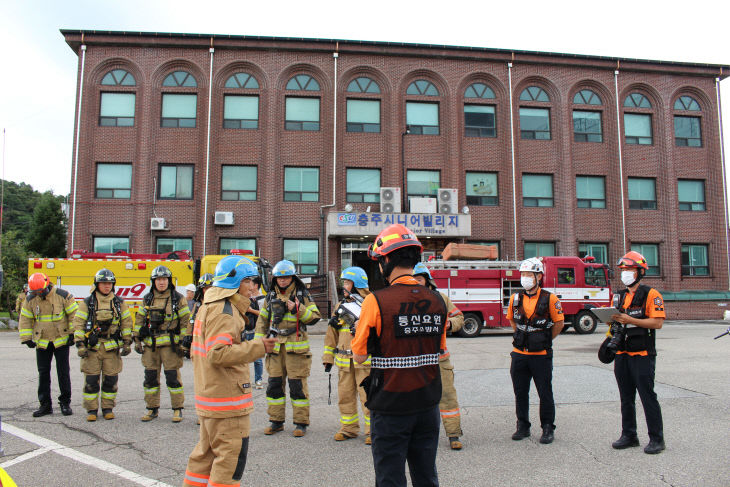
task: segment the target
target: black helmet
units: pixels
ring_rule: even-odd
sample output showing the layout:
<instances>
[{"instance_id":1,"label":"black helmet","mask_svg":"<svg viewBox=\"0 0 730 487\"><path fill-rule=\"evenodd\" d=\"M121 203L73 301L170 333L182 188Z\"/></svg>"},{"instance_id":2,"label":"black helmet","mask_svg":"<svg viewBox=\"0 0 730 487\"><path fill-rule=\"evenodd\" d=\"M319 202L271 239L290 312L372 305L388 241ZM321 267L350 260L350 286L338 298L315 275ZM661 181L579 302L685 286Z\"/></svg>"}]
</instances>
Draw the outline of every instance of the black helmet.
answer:
<instances>
[{"instance_id":1,"label":"black helmet","mask_svg":"<svg viewBox=\"0 0 730 487\"><path fill-rule=\"evenodd\" d=\"M599 348L598 353L598 357L601 362L605 364L611 363L615 358L615 349L613 350L607 347L612 337L607 337L603 342Z\"/></svg>"},{"instance_id":2,"label":"black helmet","mask_svg":"<svg viewBox=\"0 0 730 487\"><path fill-rule=\"evenodd\" d=\"M172 278L172 274L170 270L165 266L158 266L153 269L153 270L151 274L151 280L154 281L155 279L163 277Z\"/></svg>"},{"instance_id":3,"label":"black helmet","mask_svg":"<svg viewBox=\"0 0 730 487\"><path fill-rule=\"evenodd\" d=\"M107 282L116 283L116 279L114 273L107 269L103 268L96 273L94 277L94 283Z\"/></svg>"},{"instance_id":4,"label":"black helmet","mask_svg":"<svg viewBox=\"0 0 730 487\"><path fill-rule=\"evenodd\" d=\"M213 274L209 273L205 273L199 278L198 283L198 288L201 289L206 288L212 286L214 277Z\"/></svg>"}]
</instances>

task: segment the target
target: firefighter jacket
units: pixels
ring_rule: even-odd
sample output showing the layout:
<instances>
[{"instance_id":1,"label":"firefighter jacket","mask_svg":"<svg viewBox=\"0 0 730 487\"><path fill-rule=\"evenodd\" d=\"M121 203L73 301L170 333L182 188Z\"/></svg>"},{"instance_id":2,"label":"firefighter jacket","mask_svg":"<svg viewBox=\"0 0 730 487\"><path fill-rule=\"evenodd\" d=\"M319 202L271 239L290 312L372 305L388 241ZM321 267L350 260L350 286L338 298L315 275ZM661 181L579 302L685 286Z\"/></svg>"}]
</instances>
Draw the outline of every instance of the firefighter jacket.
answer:
<instances>
[{"instance_id":1,"label":"firefighter jacket","mask_svg":"<svg viewBox=\"0 0 730 487\"><path fill-rule=\"evenodd\" d=\"M246 324L245 314L249 306L249 299L238 294L236 289L228 289L212 287L205 294L204 303L200 308L195 321L191 354L194 372L195 403L198 416L213 418L221 418L247 415L252 412L253 404L248 364L266 355L262 340L241 341L241 336Z\"/></svg>"},{"instance_id":2,"label":"firefighter jacket","mask_svg":"<svg viewBox=\"0 0 730 487\"><path fill-rule=\"evenodd\" d=\"M132 321L131 314L125 302L112 292L106 296L96 290L92 294L79 303L79 307L73 320L74 338L75 343L83 342L90 350L106 351L119 349L124 342L128 343L132 341Z\"/></svg>"},{"instance_id":3,"label":"firefighter jacket","mask_svg":"<svg viewBox=\"0 0 730 487\"><path fill-rule=\"evenodd\" d=\"M22 308L23 302L25 301L26 297L26 293L21 291L16 298L15 309L16 314L20 314L20 312Z\"/></svg>"},{"instance_id":4,"label":"firefighter jacket","mask_svg":"<svg viewBox=\"0 0 730 487\"><path fill-rule=\"evenodd\" d=\"M451 326L448 331L452 333L458 332L464 326L464 314L457 308L446 294L439 292L444 300L447 310L447 319ZM447 348L441 350L440 359L442 361L449 359L450 354Z\"/></svg>"},{"instance_id":5,"label":"firefighter jacket","mask_svg":"<svg viewBox=\"0 0 730 487\"><path fill-rule=\"evenodd\" d=\"M189 323L189 310L186 299L178 292L168 288L165 292L160 293L154 289L143 298L142 305L136 314L136 319L132 337L142 339L146 346L171 346L176 347L179 343L182 336L191 335Z\"/></svg>"},{"instance_id":6,"label":"firefighter jacket","mask_svg":"<svg viewBox=\"0 0 730 487\"><path fill-rule=\"evenodd\" d=\"M71 323L78 306L72 295L65 290L52 286L49 292L45 297L38 296L32 297L29 293L21 309L19 321L19 336L22 343L31 340L35 342L38 348L46 349L51 342L56 348L69 344L69 336L71 332Z\"/></svg>"},{"instance_id":7,"label":"firefighter jacket","mask_svg":"<svg viewBox=\"0 0 730 487\"><path fill-rule=\"evenodd\" d=\"M312 301L308 291L294 278L292 283L283 291L274 284L271 290L265 299L256 326L255 338L265 337L271 329L275 329L277 341L273 353L278 354L281 348L285 349L287 353L307 354L310 350L306 326L315 324L321 316L316 304ZM299 306L289 311L285 304L290 298L294 299L293 294L299 301ZM277 311L282 305L285 312Z\"/></svg>"},{"instance_id":8,"label":"firefighter jacket","mask_svg":"<svg viewBox=\"0 0 730 487\"><path fill-rule=\"evenodd\" d=\"M637 319L654 318L665 318L664 303L661 294L655 289L645 285L639 285L634 294L625 289L614 295L614 305L619 311ZM645 328L627 324L621 341L618 348L617 354L625 353L630 355L653 356L657 355L655 343L657 330Z\"/></svg>"},{"instance_id":9,"label":"firefighter jacket","mask_svg":"<svg viewBox=\"0 0 730 487\"><path fill-rule=\"evenodd\" d=\"M335 326L328 325L324 343L324 352L322 358L322 364L333 364L342 369L349 369L353 356L351 348L351 342L354 335L347 323L340 319ZM369 368L371 362L369 357L363 364L354 363L354 368ZM358 294L364 298L370 294L369 290L363 289L357 289ZM336 311L343 301L340 301L335 308ZM352 298L344 301L353 302Z\"/></svg>"}]
</instances>

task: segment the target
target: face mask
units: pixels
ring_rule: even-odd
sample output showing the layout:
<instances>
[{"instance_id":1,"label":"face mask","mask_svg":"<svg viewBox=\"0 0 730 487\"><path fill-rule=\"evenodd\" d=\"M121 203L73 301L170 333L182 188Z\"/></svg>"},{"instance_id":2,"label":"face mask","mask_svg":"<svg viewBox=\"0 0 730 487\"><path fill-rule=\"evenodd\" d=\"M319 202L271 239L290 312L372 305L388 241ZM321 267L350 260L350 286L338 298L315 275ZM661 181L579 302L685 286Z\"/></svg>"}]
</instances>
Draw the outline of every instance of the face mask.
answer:
<instances>
[{"instance_id":1,"label":"face mask","mask_svg":"<svg viewBox=\"0 0 730 487\"><path fill-rule=\"evenodd\" d=\"M529 290L533 288L535 285L535 281L533 277L530 277L522 276L520 281L522 286L525 290Z\"/></svg>"},{"instance_id":2,"label":"face mask","mask_svg":"<svg viewBox=\"0 0 730 487\"><path fill-rule=\"evenodd\" d=\"M624 284L624 285L628 286L632 284L636 280L635 275L633 271L622 271L621 274L621 279Z\"/></svg>"}]
</instances>

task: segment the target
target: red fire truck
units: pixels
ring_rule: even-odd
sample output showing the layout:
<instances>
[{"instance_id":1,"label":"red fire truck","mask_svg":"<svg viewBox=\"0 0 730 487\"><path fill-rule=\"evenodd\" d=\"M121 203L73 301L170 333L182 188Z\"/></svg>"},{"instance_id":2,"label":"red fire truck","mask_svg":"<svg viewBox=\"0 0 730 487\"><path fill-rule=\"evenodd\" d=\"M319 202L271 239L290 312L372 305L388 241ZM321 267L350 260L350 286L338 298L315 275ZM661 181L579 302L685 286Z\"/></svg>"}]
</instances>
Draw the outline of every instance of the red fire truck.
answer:
<instances>
[{"instance_id":1,"label":"red fire truck","mask_svg":"<svg viewBox=\"0 0 730 487\"><path fill-rule=\"evenodd\" d=\"M506 316L510 295L521 291L519 261L457 260L433 260L426 263L440 291L445 293L464 314L465 322L463 329L458 334L464 337L477 337L483 328L495 328L511 326ZM565 316L566 327L571 326L580 334L590 334L597 328L597 320L588 310L594 307L611 306L612 293L609 287L609 270L606 265L594 263L593 258L561 257L543 257L544 268L543 287L560 298Z\"/></svg>"}]
</instances>

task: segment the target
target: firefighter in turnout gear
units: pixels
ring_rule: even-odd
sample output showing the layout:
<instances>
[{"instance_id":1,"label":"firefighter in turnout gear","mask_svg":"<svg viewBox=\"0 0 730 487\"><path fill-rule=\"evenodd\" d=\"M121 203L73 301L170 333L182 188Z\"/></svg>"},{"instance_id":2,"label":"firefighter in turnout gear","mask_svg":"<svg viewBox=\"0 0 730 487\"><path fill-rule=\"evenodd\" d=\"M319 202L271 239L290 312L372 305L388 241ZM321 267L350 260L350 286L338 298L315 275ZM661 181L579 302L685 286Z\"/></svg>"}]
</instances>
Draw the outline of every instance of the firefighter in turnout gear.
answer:
<instances>
[{"instance_id":1,"label":"firefighter in turnout gear","mask_svg":"<svg viewBox=\"0 0 730 487\"><path fill-rule=\"evenodd\" d=\"M186 352L182 342L183 337L191 335L189 324L189 310L185 298L175 290L171 271L166 266L158 266L151 272L151 291L144 296L142 305L137 313L133 333L136 352L142 354L142 363L145 369L144 376L144 388L147 411L142 417L141 421L149 421L157 417L160 404L160 375L163 365L166 384L170 394L173 413L172 422L182 422L182 411L184 403L184 393L179 370L183 364L182 358Z\"/></svg>"},{"instance_id":2,"label":"firefighter in turnout gear","mask_svg":"<svg viewBox=\"0 0 730 487\"><path fill-rule=\"evenodd\" d=\"M337 311L342 303L356 301L350 294L355 293L362 299L370 294L367 275L361 267L348 267L342 271L340 278L343 282L345 297L335 308L335 312L330 319L325 338L322 360L326 372L330 373L333 363L337 366L339 375L338 386L338 399L341 427L334 437L337 442L357 437L359 433L358 398L362 408L366 444L371 444L370 429L370 413L365 405L366 399L365 390L358 385L370 374L370 361L368 360L361 364L354 362L352 357L351 340L355 333L354 317L340 315Z\"/></svg>"},{"instance_id":3,"label":"firefighter in turnout gear","mask_svg":"<svg viewBox=\"0 0 730 487\"><path fill-rule=\"evenodd\" d=\"M309 419L309 394L307 380L310 373L312 359L306 327L315 324L320 318L320 313L306 288L296 274L295 266L291 261L283 260L275 265L272 271L272 279L270 290L265 299L257 321L255 338L268 335L275 336L277 341L272 352L266 355L265 364L268 376L267 394L268 412L271 424L264 430L265 434L270 435L283 430L285 419L285 388L284 381L288 380L290 397L293 409L294 437L301 437L305 435Z\"/></svg>"},{"instance_id":4,"label":"firefighter in turnout gear","mask_svg":"<svg viewBox=\"0 0 730 487\"><path fill-rule=\"evenodd\" d=\"M19 320L19 334L21 343L36 350L36 358L39 375L38 397L41 407L33 413L34 418L52 413L51 386L50 372L52 359L56 359L56 368L60 391L59 404L63 415L72 415L70 406L71 394L71 385L69 369L69 346L73 339L71 324L78 305L70 293L51 284L44 273L34 273L29 278L28 284L29 290L21 309Z\"/></svg>"},{"instance_id":5,"label":"firefighter in turnout gear","mask_svg":"<svg viewBox=\"0 0 730 487\"><path fill-rule=\"evenodd\" d=\"M395 224L388 227L380 233L369 250L370 257L378 262L384 277L389 286L366 297L363 303L355 337L351 344L354 361L362 363L371 357L371 373L362 385L367 394L367 405L371 412L372 453L377 486L406 486L405 463L408 462L412 484L416 486L438 486L436 464L439 430L439 403L441 396L441 376L439 370L439 350L446 350L446 304L440 294L419 284L412 275L414 266L420 261L422 246L415 235L403 225Z\"/></svg>"},{"instance_id":6,"label":"firefighter in turnout gear","mask_svg":"<svg viewBox=\"0 0 730 487\"><path fill-rule=\"evenodd\" d=\"M22 308L23 303L26 299L28 290L28 285L26 282L23 286L22 291L18 293L16 300L15 307L15 309L16 315L20 316L20 312Z\"/></svg>"},{"instance_id":7,"label":"firefighter in turnout gear","mask_svg":"<svg viewBox=\"0 0 730 487\"><path fill-rule=\"evenodd\" d=\"M81 371L85 377L83 392L84 399L83 405L87 412L87 421L96 421L99 407L99 393L101 389L101 406L103 417L108 420L114 419L113 409L116 402L118 375L122 370L122 360L120 356L126 356L131 352L132 334L132 320L130 311L122 299L115 295L114 288L116 281L115 275L109 269L101 269L95 275L93 293L81 302L73 320L75 345L81 361Z\"/></svg>"},{"instance_id":8,"label":"firefighter in turnout gear","mask_svg":"<svg viewBox=\"0 0 730 487\"><path fill-rule=\"evenodd\" d=\"M273 349L276 340L272 338L242 342L241 337L247 321L245 315L250 303L248 296L256 285L255 280L258 275L258 268L243 256L227 256L217 264L213 285L207 291L195 322L191 352L193 366L196 409L201 421L198 443L189 456L183 486L239 486L247 459L250 428L250 415L253 409L249 364Z\"/></svg>"},{"instance_id":9,"label":"firefighter in turnout gear","mask_svg":"<svg viewBox=\"0 0 730 487\"><path fill-rule=\"evenodd\" d=\"M543 444L553 443L554 437L555 407L552 388L553 353L552 348L552 340L561 333L564 323L564 318L561 304L556 295L548 292L540 287L544 271L543 262L537 258L528 258L520 264L521 284L525 291L511 295L507 316L514 330L510 372L515 396L517 423L517 429L512 436L512 440L520 440L530 436L529 407L530 381L534 381L540 400L540 419L543 432L539 441Z\"/></svg>"},{"instance_id":10,"label":"firefighter in turnout gear","mask_svg":"<svg viewBox=\"0 0 730 487\"><path fill-rule=\"evenodd\" d=\"M643 406L650 441L643 451L648 454L657 454L665 449L662 413L654 388L656 360L656 333L663 325L665 317L664 303L661 294L655 289L639 283L649 268L645 258L637 251L630 251L621 258L617 265L621 271L621 281L627 288L614 295L614 306L621 312L612 316L613 321L622 325L621 337L614 361L614 372L620 394L622 422L622 430L620 438L611 445L616 449L623 449L640 445L637 434L635 399L637 390Z\"/></svg>"},{"instance_id":11,"label":"firefighter in turnout gear","mask_svg":"<svg viewBox=\"0 0 730 487\"><path fill-rule=\"evenodd\" d=\"M463 434L461 429L460 412L454 381L454 375L453 366L450 361L450 354L447 348L440 351L439 363L442 385L442 394L439 406L441 417L446 435L449 439L451 449L460 450L463 446L460 438ZM447 331L454 333L460 330L464 324L464 318L463 314L444 293L440 293L446 303L448 321L446 325ZM419 284L428 287L433 290L438 291L435 283L426 265L420 262L414 267L414 277Z\"/></svg>"}]
</instances>

